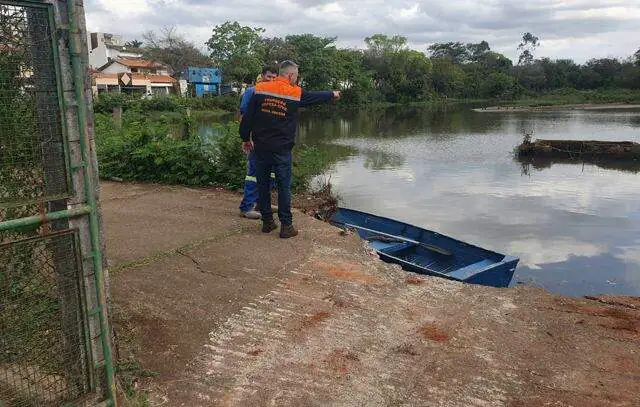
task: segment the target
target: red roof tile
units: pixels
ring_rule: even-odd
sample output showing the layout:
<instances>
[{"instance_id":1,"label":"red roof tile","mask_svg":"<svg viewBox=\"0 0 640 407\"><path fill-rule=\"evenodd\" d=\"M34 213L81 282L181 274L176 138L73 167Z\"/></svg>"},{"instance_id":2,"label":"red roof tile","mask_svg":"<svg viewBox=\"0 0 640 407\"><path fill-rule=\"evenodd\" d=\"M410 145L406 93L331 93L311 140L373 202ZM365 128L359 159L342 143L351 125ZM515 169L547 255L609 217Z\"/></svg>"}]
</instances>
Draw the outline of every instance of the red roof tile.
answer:
<instances>
[{"instance_id":1,"label":"red roof tile","mask_svg":"<svg viewBox=\"0 0 640 407\"><path fill-rule=\"evenodd\" d=\"M121 64L129 67L144 68L162 68L165 66L157 62L141 59L118 58L120 59L115 59L115 61Z\"/></svg>"}]
</instances>

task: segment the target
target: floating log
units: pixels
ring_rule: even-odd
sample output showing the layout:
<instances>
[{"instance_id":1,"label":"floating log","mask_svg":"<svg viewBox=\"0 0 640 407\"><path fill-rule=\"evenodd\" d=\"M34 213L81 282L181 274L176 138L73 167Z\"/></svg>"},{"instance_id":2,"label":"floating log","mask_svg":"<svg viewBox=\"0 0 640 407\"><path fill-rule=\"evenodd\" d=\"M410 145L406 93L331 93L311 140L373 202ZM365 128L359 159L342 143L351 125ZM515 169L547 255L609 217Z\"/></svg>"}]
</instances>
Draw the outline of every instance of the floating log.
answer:
<instances>
[{"instance_id":1,"label":"floating log","mask_svg":"<svg viewBox=\"0 0 640 407\"><path fill-rule=\"evenodd\" d=\"M538 169L549 168L553 164L563 164L580 163L594 165L606 169L612 169L636 173L640 172L640 144L635 142L564 140L537 140L533 142L526 140L516 148L516 159L524 164L529 164Z\"/></svg>"}]
</instances>

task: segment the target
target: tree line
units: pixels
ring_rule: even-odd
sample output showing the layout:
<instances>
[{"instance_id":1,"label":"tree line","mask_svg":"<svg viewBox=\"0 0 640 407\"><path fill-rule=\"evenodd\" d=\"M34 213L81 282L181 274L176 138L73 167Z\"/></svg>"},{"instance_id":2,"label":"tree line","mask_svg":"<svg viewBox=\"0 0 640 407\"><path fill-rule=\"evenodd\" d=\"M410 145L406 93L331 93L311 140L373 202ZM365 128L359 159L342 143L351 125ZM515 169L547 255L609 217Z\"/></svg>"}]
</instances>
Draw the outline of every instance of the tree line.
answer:
<instances>
[{"instance_id":1,"label":"tree line","mask_svg":"<svg viewBox=\"0 0 640 407\"><path fill-rule=\"evenodd\" d=\"M365 49L340 48L336 45L337 37L321 37L310 34L289 35L284 37L266 37L262 28L244 26L236 22L226 22L213 28L211 38L205 43L210 54L203 53L196 45L180 36L172 28L161 30L160 35L150 32L143 34L143 40L129 43L129 47L138 47L147 58L167 63L178 75L187 65L208 65L222 68L225 80L236 83L251 83L265 64L291 59L301 64L301 84L310 89L338 88L342 90L344 98L353 103L387 102L392 103L417 102L443 98L478 99L512 99L565 89L588 90L613 89L640 89L640 49L626 59L610 58L594 58L581 65L570 59L535 58L535 53L541 39L531 33L525 33L517 47L520 55L515 63L504 55L492 50L488 42L471 43L451 42L431 44L424 52L408 48L407 37L378 34L365 38Z\"/></svg>"}]
</instances>

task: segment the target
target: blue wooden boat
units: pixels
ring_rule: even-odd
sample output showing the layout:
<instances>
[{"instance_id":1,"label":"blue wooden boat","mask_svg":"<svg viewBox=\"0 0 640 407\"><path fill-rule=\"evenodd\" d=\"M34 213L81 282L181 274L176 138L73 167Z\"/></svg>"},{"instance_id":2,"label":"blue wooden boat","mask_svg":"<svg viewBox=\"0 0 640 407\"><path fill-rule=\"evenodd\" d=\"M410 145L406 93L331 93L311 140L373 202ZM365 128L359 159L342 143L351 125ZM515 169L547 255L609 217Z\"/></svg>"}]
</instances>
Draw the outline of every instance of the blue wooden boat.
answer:
<instances>
[{"instance_id":1,"label":"blue wooden boat","mask_svg":"<svg viewBox=\"0 0 640 407\"><path fill-rule=\"evenodd\" d=\"M361 238L368 241L370 245L384 261L401 265L405 270L470 283L498 287L507 287L512 278L519 259L514 257L494 252L421 228L394 220L344 208L339 208L330 221L341 228L355 230Z\"/></svg>"}]
</instances>

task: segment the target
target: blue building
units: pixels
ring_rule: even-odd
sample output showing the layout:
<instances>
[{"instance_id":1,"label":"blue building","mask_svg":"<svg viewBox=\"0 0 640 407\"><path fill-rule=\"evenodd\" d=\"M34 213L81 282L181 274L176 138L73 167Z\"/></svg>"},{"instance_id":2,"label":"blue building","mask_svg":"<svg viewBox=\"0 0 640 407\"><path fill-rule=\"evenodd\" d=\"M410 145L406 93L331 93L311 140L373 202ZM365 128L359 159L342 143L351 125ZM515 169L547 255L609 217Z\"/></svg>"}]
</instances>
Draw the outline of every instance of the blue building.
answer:
<instances>
[{"instance_id":1,"label":"blue building","mask_svg":"<svg viewBox=\"0 0 640 407\"><path fill-rule=\"evenodd\" d=\"M187 67L184 72L184 78L188 83L192 85L195 92L195 97L201 97L206 94L218 95L221 93L222 75L219 68L211 68Z\"/></svg>"}]
</instances>

